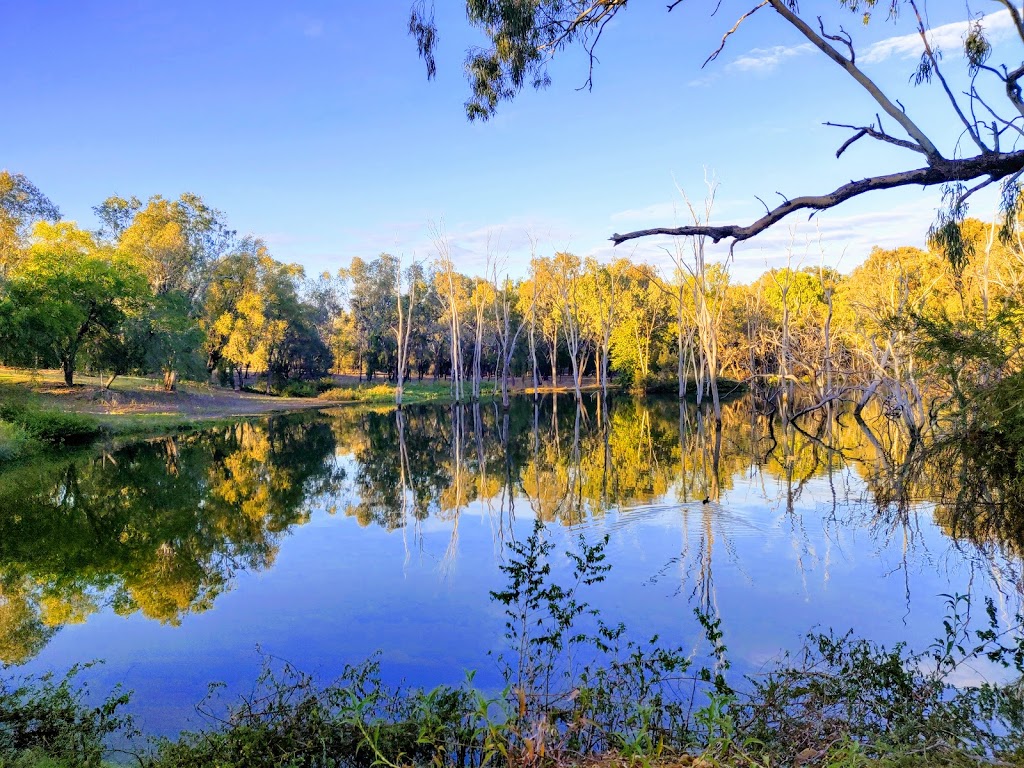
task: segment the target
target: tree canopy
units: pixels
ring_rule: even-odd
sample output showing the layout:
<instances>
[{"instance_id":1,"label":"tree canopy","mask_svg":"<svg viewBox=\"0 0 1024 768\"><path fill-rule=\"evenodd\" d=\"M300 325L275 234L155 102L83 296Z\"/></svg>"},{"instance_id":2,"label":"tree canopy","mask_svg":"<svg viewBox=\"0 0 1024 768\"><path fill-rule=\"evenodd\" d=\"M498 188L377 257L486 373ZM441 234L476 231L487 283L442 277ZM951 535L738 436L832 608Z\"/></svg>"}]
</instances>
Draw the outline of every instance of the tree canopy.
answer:
<instances>
[{"instance_id":1,"label":"tree canopy","mask_svg":"<svg viewBox=\"0 0 1024 768\"><path fill-rule=\"evenodd\" d=\"M966 201L973 193L993 183L1003 182L1007 210L1018 200L1020 174L1024 171L1024 150L1016 145L1024 133L1024 95L1020 83L1024 68L1018 61L992 62L993 47L986 33L985 18L968 10L962 50L970 89L959 94L948 79L941 50L932 42L929 23L917 0L838 0L826 18L820 3L799 4L796 0L758 0L732 23L725 22L720 42L710 45L706 65L714 61L742 25L758 23L765 14L773 12L837 67L876 103L877 113L858 124L834 125L851 133L837 148L837 158L865 137L922 156L924 165L909 165L887 173L853 180L825 193L788 198L750 224L709 225L705 220L681 227L657 227L610 236L615 244L650 235L699 236L732 243L749 239L796 212L825 210L869 192L907 186L944 186L944 206L936 223L936 234L949 240L951 259L962 258L964 243L956 234L966 214ZM569 48L581 48L590 56L586 84L591 85L596 61L595 50L610 22L627 9L627 0L534 0L525 3L506 0L466 0L468 22L483 33L490 45L469 51L465 64L471 92L465 106L469 120L486 120L494 115L500 103L511 99L528 86L541 89L550 83L548 65L552 58ZM931 84L939 90L935 98L944 102L950 121L962 128L959 141L944 151L897 99L874 82L857 61L855 40L835 15L846 13L867 24L879 12L894 20L907 21L921 39L920 58L910 80L917 85ZM419 0L411 10L409 27L431 78L436 74L435 50L439 39L431 1ZM1024 17L1011 0L994 0L1011 18L1015 44L1024 46ZM667 13L681 13L701 3L675 0L667 4ZM707 12L719 12L721 2L706 2Z\"/></svg>"}]
</instances>

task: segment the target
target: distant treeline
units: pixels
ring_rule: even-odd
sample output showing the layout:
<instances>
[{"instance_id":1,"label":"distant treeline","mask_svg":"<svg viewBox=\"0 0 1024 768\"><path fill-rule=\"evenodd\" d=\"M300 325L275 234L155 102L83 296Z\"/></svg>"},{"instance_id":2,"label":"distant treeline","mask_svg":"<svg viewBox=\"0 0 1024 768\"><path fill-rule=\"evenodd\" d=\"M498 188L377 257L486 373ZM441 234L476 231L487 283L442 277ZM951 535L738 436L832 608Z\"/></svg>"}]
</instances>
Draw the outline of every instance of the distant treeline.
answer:
<instances>
[{"instance_id":1,"label":"distant treeline","mask_svg":"<svg viewBox=\"0 0 1024 768\"><path fill-rule=\"evenodd\" d=\"M102 225L93 233L61 220L58 208L21 174L0 175L0 359L8 365L63 368L68 384L83 364L111 375L161 372L169 390L180 375L242 386L256 373L267 391L342 370L370 379L450 378L456 400L478 399L483 378L494 377L507 401L510 378L518 377L536 388L557 381L578 391L587 379L606 389L610 382L639 389L665 385L718 402L718 379L745 381L791 413L844 399L862 406L874 397L912 431L921 431L939 404L965 399L974 385L988 385L1018 372L1019 288L1024 277L1024 248L1015 228L968 219L957 227L957 259L947 258L948 237L936 238L932 248L874 249L848 276L817 263L817 254L794 254L788 267L769 270L748 286L731 281L727 263L706 263L701 240L678 245L667 272L623 257L607 264L566 253L533 256L522 279L510 278L506 262L489 253L483 276L458 272L445 234L434 231L435 257L408 265L386 253L316 277L274 259L264 241L229 230L224 214L190 193L175 200L110 197L93 209Z\"/></svg>"}]
</instances>

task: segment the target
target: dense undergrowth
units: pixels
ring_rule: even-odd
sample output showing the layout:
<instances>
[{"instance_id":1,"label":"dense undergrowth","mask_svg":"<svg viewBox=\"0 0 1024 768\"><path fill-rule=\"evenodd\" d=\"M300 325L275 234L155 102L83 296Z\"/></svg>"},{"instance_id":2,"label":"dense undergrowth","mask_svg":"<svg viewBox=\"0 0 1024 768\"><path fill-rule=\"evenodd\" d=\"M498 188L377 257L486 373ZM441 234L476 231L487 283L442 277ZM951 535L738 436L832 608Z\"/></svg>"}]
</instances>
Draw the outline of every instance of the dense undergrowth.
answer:
<instances>
[{"instance_id":1,"label":"dense undergrowth","mask_svg":"<svg viewBox=\"0 0 1024 768\"><path fill-rule=\"evenodd\" d=\"M48 446L78 445L89 442L101 434L102 428L98 420L89 415L40 407L33 399L26 397L5 397L0 403L0 461L9 461L29 455Z\"/></svg>"},{"instance_id":2,"label":"dense undergrowth","mask_svg":"<svg viewBox=\"0 0 1024 768\"><path fill-rule=\"evenodd\" d=\"M559 569L544 528L538 524L526 540L510 544L505 565L506 588L490 595L505 611L507 647L494 656L505 682L502 690L481 690L469 673L462 685L425 690L384 685L378 659L347 667L339 680L324 686L289 664L270 658L249 693L224 702L224 688L215 684L198 708L210 727L173 739L139 744L131 762L152 768L302 766L401 767L410 765L537 768L572 765L829 766L963 766L983 764L1024 765L1024 694L1019 686L1024 663L1024 644L1019 625L1000 629L994 605L986 605L987 620L980 629L971 628L966 597L951 597L942 636L923 652L881 647L847 634L811 633L800 651L783 657L761 674L733 681L723 636L716 620L697 614L706 634L708 663L700 666L680 648L629 639L622 624L609 624L586 602L586 591L605 577L604 545L581 542L568 554L568 569ZM76 668L67 677L30 679L0 686L0 766L96 766L119 755L104 751L108 739L137 737L124 709L129 697L118 690L97 707L87 704L86 690L75 683ZM953 678L979 660L998 667L1009 684L954 685Z\"/></svg>"}]
</instances>

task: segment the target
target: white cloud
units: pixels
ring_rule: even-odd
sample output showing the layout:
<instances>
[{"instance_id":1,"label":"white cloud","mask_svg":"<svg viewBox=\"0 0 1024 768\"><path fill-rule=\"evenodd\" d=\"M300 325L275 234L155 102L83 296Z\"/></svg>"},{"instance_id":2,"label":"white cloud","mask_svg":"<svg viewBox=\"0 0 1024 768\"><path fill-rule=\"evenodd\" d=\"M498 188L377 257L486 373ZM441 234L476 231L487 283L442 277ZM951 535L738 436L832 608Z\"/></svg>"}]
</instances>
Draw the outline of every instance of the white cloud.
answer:
<instances>
[{"instance_id":1,"label":"white cloud","mask_svg":"<svg viewBox=\"0 0 1024 768\"><path fill-rule=\"evenodd\" d=\"M821 262L848 272L863 260L874 246L891 248L903 245L923 246L926 232L934 217L937 198L926 196L919 199L872 212L845 214L834 210L819 212L810 220L798 214L753 238L737 244L733 254L732 274L739 283L752 281L768 268L784 265L791 252L793 265L813 266ZM673 267L671 255L676 245L675 239L668 237L651 237L614 246L610 244L597 246L588 255L605 262L624 256L649 263L669 272ZM709 244L705 245L708 261L724 261L729 255L729 243ZM747 223L755 218L748 210L746 215L740 214L729 222ZM679 223L673 217L645 224L673 226ZM725 223L726 219L719 213L711 223Z\"/></svg>"},{"instance_id":2,"label":"white cloud","mask_svg":"<svg viewBox=\"0 0 1024 768\"><path fill-rule=\"evenodd\" d=\"M743 73L764 75L772 72L785 62L815 51L810 43L793 46L775 46L764 48L755 48L731 61L722 71L729 73ZM914 59L922 54L922 44L919 34L915 32L881 40L871 45L858 55L858 62L873 64L881 63L891 58ZM970 25L967 20L938 26L928 31L931 45L949 54L962 51L962 44ZM982 25L991 43L995 44L1008 38L1013 32L1013 22L1009 11L1003 10L985 16L982 20ZM712 85L721 73L716 72L687 82L690 87L706 87Z\"/></svg>"},{"instance_id":3,"label":"white cloud","mask_svg":"<svg viewBox=\"0 0 1024 768\"><path fill-rule=\"evenodd\" d=\"M876 42L867 49L860 60L867 63L879 63L891 58L918 58L924 51L919 33L897 36ZM969 29L970 23L965 21L946 24L929 30L928 35L931 46L946 52L961 51L964 39ZM1009 11L1004 10L984 16L982 25L991 42L997 42L1006 38L1013 28L1013 24Z\"/></svg>"},{"instance_id":4,"label":"white cloud","mask_svg":"<svg viewBox=\"0 0 1024 768\"><path fill-rule=\"evenodd\" d=\"M565 225L559 221L538 217L518 216L481 225L467 222L444 222L443 230L449 244L450 255L459 271L468 275L484 275L490 253L493 263L497 258L502 271L515 278L525 275L530 256L530 236L536 236L538 253L548 255L557 250L571 250L573 245L572 237ZM421 221L404 221L382 226L379 230L349 230L352 244L339 259L344 265L355 255L371 259L383 250L401 256L406 262L417 261L431 262L438 256L428 222L429 218Z\"/></svg>"},{"instance_id":5,"label":"white cloud","mask_svg":"<svg viewBox=\"0 0 1024 768\"><path fill-rule=\"evenodd\" d=\"M709 87L718 79L719 73L712 73L712 74L698 78L693 79L687 82L687 87Z\"/></svg>"},{"instance_id":6,"label":"white cloud","mask_svg":"<svg viewBox=\"0 0 1024 768\"><path fill-rule=\"evenodd\" d=\"M815 50L809 42L796 46L775 46L768 48L756 48L738 57L729 63L725 69L729 72L741 72L757 74L766 74L773 71L782 63L787 60Z\"/></svg>"},{"instance_id":7,"label":"white cloud","mask_svg":"<svg viewBox=\"0 0 1024 768\"><path fill-rule=\"evenodd\" d=\"M630 209L614 213L609 218L611 222L646 222L652 220L665 220L678 218L679 208L675 203L656 203L642 208Z\"/></svg>"}]
</instances>

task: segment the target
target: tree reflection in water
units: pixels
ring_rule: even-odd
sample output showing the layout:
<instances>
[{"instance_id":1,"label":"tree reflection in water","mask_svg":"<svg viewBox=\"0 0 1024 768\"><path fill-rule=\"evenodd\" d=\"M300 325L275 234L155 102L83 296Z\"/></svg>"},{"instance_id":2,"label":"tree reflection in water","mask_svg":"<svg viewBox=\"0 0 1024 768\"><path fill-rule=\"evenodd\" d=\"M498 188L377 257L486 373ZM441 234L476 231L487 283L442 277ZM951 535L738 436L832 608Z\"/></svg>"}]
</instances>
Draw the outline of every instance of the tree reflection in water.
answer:
<instances>
[{"instance_id":1,"label":"tree reflection in water","mask_svg":"<svg viewBox=\"0 0 1024 768\"><path fill-rule=\"evenodd\" d=\"M519 510L558 526L605 522L621 527L645 515L672 513L684 521L680 555L661 572L677 569L680 587L707 616L719 619L713 565L720 552L742 571L733 539L738 525L753 525L731 511L730 496L738 484L762 497L765 509L776 509L797 556L799 570L822 566L826 575L847 528L867 529L881 542L899 541L905 558L923 544L917 534L921 519L933 516L972 566L983 570L1006 595L1021 593L1024 480L978 446L928 445L908 438L898 425L877 413L858 418L830 406L791 422L779 421L745 398L723 405L721 425L695 406L669 399L593 396L580 403L518 400L508 412L491 403L394 409L338 409L325 414L277 418L34 463L0 475L0 662L18 665L38 653L61 626L82 621L104 608L172 624L210 607L240 572L270 569L289 529L307 522L312 508L340 508L360 524L402 532L408 557L422 545L421 527L429 517L446 523L450 536L440 566L450 572L459 550L460 519L470 511L489 519L498 556ZM814 485L825 536L815 542L807 531L802 496ZM832 499L822 507L819 497L824 486Z\"/></svg>"},{"instance_id":2,"label":"tree reflection in water","mask_svg":"<svg viewBox=\"0 0 1024 768\"><path fill-rule=\"evenodd\" d=\"M48 460L0 474L0 582L0 662L19 664L37 653L60 625L82 622L105 605L122 615L137 613L160 622L177 625L186 614L207 611L240 569L263 570L272 566L283 536L290 527L305 521L310 504L335 491L341 478L334 462L335 438L327 421L308 419L271 419L259 424L242 423L198 434L164 438L133 445L112 453Z\"/></svg>"}]
</instances>

